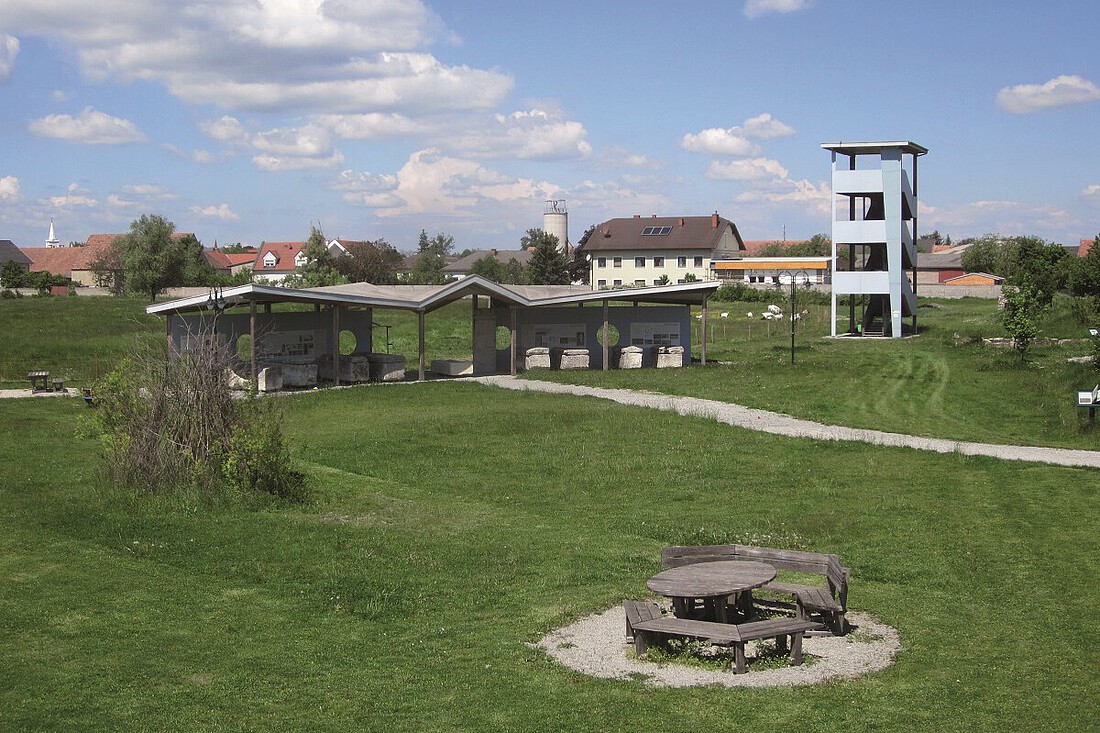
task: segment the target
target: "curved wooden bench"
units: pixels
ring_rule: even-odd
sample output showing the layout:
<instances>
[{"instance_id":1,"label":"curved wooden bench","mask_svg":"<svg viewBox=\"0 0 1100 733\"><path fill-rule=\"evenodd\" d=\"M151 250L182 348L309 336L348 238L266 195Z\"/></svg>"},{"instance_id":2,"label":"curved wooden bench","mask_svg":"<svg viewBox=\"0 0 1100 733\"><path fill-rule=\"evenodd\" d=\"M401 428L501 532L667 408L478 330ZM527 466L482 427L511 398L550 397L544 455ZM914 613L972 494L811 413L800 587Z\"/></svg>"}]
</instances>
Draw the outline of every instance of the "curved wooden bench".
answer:
<instances>
[{"instance_id":1,"label":"curved wooden bench","mask_svg":"<svg viewBox=\"0 0 1100 733\"><path fill-rule=\"evenodd\" d=\"M842 565L838 555L740 545L710 545L706 546L670 546L661 550L661 568L671 568L693 563L729 560L753 560L767 563L779 570L795 571L823 575L825 585L811 585L774 580L760 589L790 595L794 598L797 617L806 619L818 614L837 636L846 632L846 606L850 569Z\"/></svg>"},{"instance_id":2,"label":"curved wooden bench","mask_svg":"<svg viewBox=\"0 0 1100 733\"><path fill-rule=\"evenodd\" d=\"M739 674L747 671L744 647L746 642L758 639L775 638L779 650L786 651L789 645L791 664L797 666L802 664L802 641L804 632L823 628L821 624L803 619L780 618L734 625L669 617L637 622L633 627L636 653L640 656L645 654L651 642L658 643L673 637L700 639L712 644L733 646L735 656L731 667Z\"/></svg>"}]
</instances>

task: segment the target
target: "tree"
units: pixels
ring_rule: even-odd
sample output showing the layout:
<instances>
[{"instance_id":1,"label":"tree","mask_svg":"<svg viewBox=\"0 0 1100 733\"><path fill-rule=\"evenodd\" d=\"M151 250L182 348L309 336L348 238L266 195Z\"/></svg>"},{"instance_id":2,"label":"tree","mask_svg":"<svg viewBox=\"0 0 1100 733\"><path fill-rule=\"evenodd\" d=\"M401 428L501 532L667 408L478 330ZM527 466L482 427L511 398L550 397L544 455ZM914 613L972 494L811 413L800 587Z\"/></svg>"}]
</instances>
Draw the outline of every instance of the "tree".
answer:
<instances>
[{"instance_id":1,"label":"tree","mask_svg":"<svg viewBox=\"0 0 1100 733\"><path fill-rule=\"evenodd\" d=\"M6 261L0 271L0 286L7 288L15 288L24 287L28 277L28 272L25 266L13 260Z\"/></svg>"},{"instance_id":2,"label":"tree","mask_svg":"<svg viewBox=\"0 0 1100 733\"><path fill-rule=\"evenodd\" d=\"M1002 322L1006 330L1013 339L1014 345L1022 360L1026 359L1032 340L1039 334L1039 322L1047 306L1043 303L1037 288L1029 282L1019 286L1006 284L1002 290L1004 306L1001 314Z\"/></svg>"},{"instance_id":3,"label":"tree","mask_svg":"<svg viewBox=\"0 0 1100 733\"><path fill-rule=\"evenodd\" d=\"M832 242L829 236L821 233L812 236L811 239L805 242L799 242L793 243L786 248L785 252L785 256L796 257L814 257L831 256L832 250Z\"/></svg>"},{"instance_id":4,"label":"tree","mask_svg":"<svg viewBox=\"0 0 1100 733\"><path fill-rule=\"evenodd\" d=\"M451 253L454 245L454 240L452 236L440 232L429 240L426 231L422 230L418 242L417 258L409 277L409 282L416 284L442 284L448 280L442 270L446 262L445 257Z\"/></svg>"},{"instance_id":5,"label":"tree","mask_svg":"<svg viewBox=\"0 0 1100 733\"><path fill-rule=\"evenodd\" d=\"M967 272L984 272L1005 277L1008 284L1020 286L1027 284L1033 286L1037 298L1044 307L1050 304L1055 293L1066 285L1066 267L1061 262L1067 255L1065 248L1058 244L1032 236L1003 237L995 234L987 234L972 243L962 255L961 264Z\"/></svg>"},{"instance_id":6,"label":"tree","mask_svg":"<svg viewBox=\"0 0 1100 733\"><path fill-rule=\"evenodd\" d=\"M284 279L283 283L286 287L297 288L319 287L346 283L347 279L340 273L336 266L335 261L322 231L317 226L311 226L311 232L301 253L305 261L295 274Z\"/></svg>"},{"instance_id":7,"label":"tree","mask_svg":"<svg viewBox=\"0 0 1100 733\"><path fill-rule=\"evenodd\" d=\"M1093 299L1097 308L1100 309L1100 233L1088 247L1085 257L1068 258L1064 261L1066 265L1067 284L1072 294L1078 296L1089 297Z\"/></svg>"},{"instance_id":8,"label":"tree","mask_svg":"<svg viewBox=\"0 0 1100 733\"><path fill-rule=\"evenodd\" d=\"M231 243L229 244L221 245L220 249L223 253L230 254L241 254L255 251L251 248L247 247L241 243Z\"/></svg>"},{"instance_id":9,"label":"tree","mask_svg":"<svg viewBox=\"0 0 1100 733\"><path fill-rule=\"evenodd\" d=\"M540 229L529 229L521 239L521 248L533 250L528 267L528 279L532 284L565 285L570 283L569 262L564 251L560 248L558 238Z\"/></svg>"},{"instance_id":10,"label":"tree","mask_svg":"<svg viewBox=\"0 0 1100 733\"><path fill-rule=\"evenodd\" d=\"M119 237L97 257L91 266L98 283L107 284L116 294L124 289L134 293L148 294L151 302L165 288L187 284L189 275L199 272L204 265L201 245L194 236L175 237L175 224L161 216L145 214L131 223L129 232Z\"/></svg>"},{"instance_id":11,"label":"tree","mask_svg":"<svg viewBox=\"0 0 1100 733\"><path fill-rule=\"evenodd\" d=\"M495 257L490 254L479 258L472 266L470 270L471 274L478 275L494 282L500 283L504 282L504 278L505 264Z\"/></svg>"},{"instance_id":12,"label":"tree","mask_svg":"<svg viewBox=\"0 0 1100 733\"><path fill-rule=\"evenodd\" d=\"M383 238L373 241L351 243L347 247L347 254L335 259L335 265L340 274L350 282L362 282L387 285L397 283L396 267L403 261L403 256Z\"/></svg>"}]
</instances>

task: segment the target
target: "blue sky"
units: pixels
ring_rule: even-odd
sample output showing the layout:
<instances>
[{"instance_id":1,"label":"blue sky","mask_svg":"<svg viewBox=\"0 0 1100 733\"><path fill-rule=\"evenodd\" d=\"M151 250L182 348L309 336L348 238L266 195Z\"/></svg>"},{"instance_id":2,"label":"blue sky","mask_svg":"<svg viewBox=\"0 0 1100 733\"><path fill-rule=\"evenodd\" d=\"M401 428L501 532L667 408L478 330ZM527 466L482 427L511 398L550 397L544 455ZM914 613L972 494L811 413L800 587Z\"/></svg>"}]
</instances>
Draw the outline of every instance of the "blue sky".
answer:
<instances>
[{"instance_id":1,"label":"blue sky","mask_svg":"<svg viewBox=\"0 0 1100 733\"><path fill-rule=\"evenodd\" d=\"M931 150L919 163L920 226L959 238L987 233L1033 234L1065 244L1100 233L1100 54L1095 39L1100 7L1094 0L1033 2L769 0L653 2L482 0L205 0L201 2L138 0L0 0L0 236L23 246L41 246L52 216L62 242L125 229L141 213L161 213L208 244L304 239L317 221L329 236L387 240L400 249L413 249L420 231L452 233L459 248L516 248L525 229L540 226L545 199L566 199L574 242L589 225L617 216L723 214L737 223L745 239L798 239L829 230L829 156L821 142L910 139Z\"/></svg>"}]
</instances>

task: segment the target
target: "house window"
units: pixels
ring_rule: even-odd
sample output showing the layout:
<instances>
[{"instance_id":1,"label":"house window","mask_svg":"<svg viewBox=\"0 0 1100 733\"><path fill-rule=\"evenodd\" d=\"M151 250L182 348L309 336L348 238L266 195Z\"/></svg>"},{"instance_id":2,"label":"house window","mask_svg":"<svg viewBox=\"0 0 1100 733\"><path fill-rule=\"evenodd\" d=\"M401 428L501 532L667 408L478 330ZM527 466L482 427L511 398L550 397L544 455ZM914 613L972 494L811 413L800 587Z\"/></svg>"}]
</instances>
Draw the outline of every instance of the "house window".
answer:
<instances>
[{"instance_id":1,"label":"house window","mask_svg":"<svg viewBox=\"0 0 1100 733\"><path fill-rule=\"evenodd\" d=\"M694 258L693 263L695 268L696 267L702 267L703 265L703 257L699 256L695 257Z\"/></svg>"},{"instance_id":2,"label":"house window","mask_svg":"<svg viewBox=\"0 0 1100 733\"><path fill-rule=\"evenodd\" d=\"M634 257L634 266L637 268L645 268L645 257Z\"/></svg>"},{"instance_id":3,"label":"house window","mask_svg":"<svg viewBox=\"0 0 1100 733\"><path fill-rule=\"evenodd\" d=\"M620 257L614 257L613 260L613 267L616 268L621 268L622 266L622 258Z\"/></svg>"},{"instance_id":4,"label":"house window","mask_svg":"<svg viewBox=\"0 0 1100 733\"><path fill-rule=\"evenodd\" d=\"M636 279L634 283L635 287L645 287L646 283L646 279Z\"/></svg>"},{"instance_id":5,"label":"house window","mask_svg":"<svg viewBox=\"0 0 1100 733\"><path fill-rule=\"evenodd\" d=\"M687 261L686 257L681 256L677 258L677 267L682 268L686 267L686 263Z\"/></svg>"},{"instance_id":6,"label":"house window","mask_svg":"<svg viewBox=\"0 0 1100 733\"><path fill-rule=\"evenodd\" d=\"M622 285L622 280L620 279L615 279L613 282L613 286L616 287L621 287Z\"/></svg>"},{"instance_id":7,"label":"house window","mask_svg":"<svg viewBox=\"0 0 1100 733\"><path fill-rule=\"evenodd\" d=\"M269 254L263 258L263 265L265 269L272 269L277 265L277 260L274 256Z\"/></svg>"},{"instance_id":8,"label":"house window","mask_svg":"<svg viewBox=\"0 0 1100 733\"><path fill-rule=\"evenodd\" d=\"M605 279L601 279L597 281L597 285L598 289L606 289L607 285L607 280Z\"/></svg>"},{"instance_id":9,"label":"house window","mask_svg":"<svg viewBox=\"0 0 1100 733\"><path fill-rule=\"evenodd\" d=\"M597 258L597 267L600 268L605 268L606 266L606 258L604 257L601 257Z\"/></svg>"},{"instance_id":10,"label":"house window","mask_svg":"<svg viewBox=\"0 0 1100 733\"><path fill-rule=\"evenodd\" d=\"M655 256L653 259L653 267L663 267L665 263L665 258L663 257Z\"/></svg>"}]
</instances>

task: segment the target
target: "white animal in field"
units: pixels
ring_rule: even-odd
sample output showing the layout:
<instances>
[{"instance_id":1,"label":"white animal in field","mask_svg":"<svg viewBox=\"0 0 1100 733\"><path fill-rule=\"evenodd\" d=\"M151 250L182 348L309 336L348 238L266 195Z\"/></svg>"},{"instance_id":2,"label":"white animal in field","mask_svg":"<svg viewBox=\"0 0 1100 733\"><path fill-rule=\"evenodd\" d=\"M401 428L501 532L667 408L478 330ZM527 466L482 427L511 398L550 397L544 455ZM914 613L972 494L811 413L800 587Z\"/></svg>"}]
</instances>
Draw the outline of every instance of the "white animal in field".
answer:
<instances>
[{"instance_id":1,"label":"white animal in field","mask_svg":"<svg viewBox=\"0 0 1100 733\"><path fill-rule=\"evenodd\" d=\"M746 315L746 317L750 319L754 318L754 313L752 312L748 312Z\"/></svg>"},{"instance_id":2,"label":"white animal in field","mask_svg":"<svg viewBox=\"0 0 1100 733\"><path fill-rule=\"evenodd\" d=\"M776 318L775 314L769 311L762 314L762 320L772 320Z\"/></svg>"},{"instance_id":3,"label":"white animal in field","mask_svg":"<svg viewBox=\"0 0 1100 733\"><path fill-rule=\"evenodd\" d=\"M772 304L767 306L767 310L773 314L777 314L781 313L781 309L776 305Z\"/></svg>"},{"instance_id":4,"label":"white animal in field","mask_svg":"<svg viewBox=\"0 0 1100 733\"><path fill-rule=\"evenodd\" d=\"M727 318L729 315L729 313L727 312L721 312L720 315L721 318Z\"/></svg>"}]
</instances>

